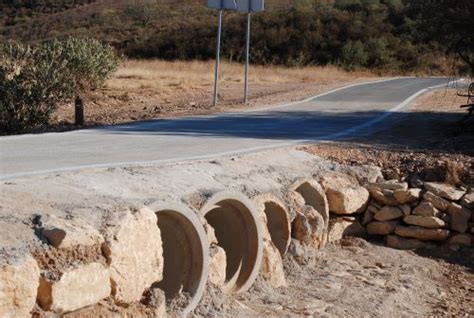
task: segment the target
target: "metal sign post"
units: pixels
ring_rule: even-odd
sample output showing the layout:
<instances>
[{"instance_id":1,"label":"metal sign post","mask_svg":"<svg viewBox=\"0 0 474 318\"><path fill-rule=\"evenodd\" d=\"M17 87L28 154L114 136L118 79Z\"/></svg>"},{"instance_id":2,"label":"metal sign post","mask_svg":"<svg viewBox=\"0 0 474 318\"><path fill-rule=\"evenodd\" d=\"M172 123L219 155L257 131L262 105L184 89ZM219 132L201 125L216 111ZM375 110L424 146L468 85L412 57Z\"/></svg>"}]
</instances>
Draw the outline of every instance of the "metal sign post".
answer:
<instances>
[{"instance_id":1,"label":"metal sign post","mask_svg":"<svg viewBox=\"0 0 474 318\"><path fill-rule=\"evenodd\" d=\"M219 10L218 23L218 32L217 36L216 55L215 75L214 90L214 94L213 105L216 106L218 101L218 90L219 80L220 58L220 50L221 42L222 24L223 10Z\"/></svg>"},{"instance_id":2,"label":"metal sign post","mask_svg":"<svg viewBox=\"0 0 474 318\"><path fill-rule=\"evenodd\" d=\"M220 55L222 26L223 11L227 9L247 13L246 45L245 52L245 77L244 98L244 102L248 103L248 78L250 58L250 47L251 25L251 13L256 12L260 12L264 10L264 0L208 0L207 3L209 8L219 9L217 42L216 55L216 67L215 72L214 95L214 106L216 106L218 101L219 81Z\"/></svg>"}]
</instances>

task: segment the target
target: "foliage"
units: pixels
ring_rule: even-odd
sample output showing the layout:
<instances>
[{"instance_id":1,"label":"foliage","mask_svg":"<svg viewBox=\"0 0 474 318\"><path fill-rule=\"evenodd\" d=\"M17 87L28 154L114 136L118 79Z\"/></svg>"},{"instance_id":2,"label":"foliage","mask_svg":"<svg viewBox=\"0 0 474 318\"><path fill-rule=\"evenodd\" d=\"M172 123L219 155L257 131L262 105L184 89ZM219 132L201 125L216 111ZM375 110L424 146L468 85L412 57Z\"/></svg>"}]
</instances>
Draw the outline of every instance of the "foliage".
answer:
<instances>
[{"instance_id":1,"label":"foliage","mask_svg":"<svg viewBox=\"0 0 474 318\"><path fill-rule=\"evenodd\" d=\"M95 40L86 39L82 40L73 38L62 41L52 41L34 47L24 46L16 42L9 42L0 44L0 130L9 132L46 125L51 115L60 103L70 100L74 95L102 84L113 72L117 66L118 60L112 48L101 44Z\"/></svg>"}]
</instances>

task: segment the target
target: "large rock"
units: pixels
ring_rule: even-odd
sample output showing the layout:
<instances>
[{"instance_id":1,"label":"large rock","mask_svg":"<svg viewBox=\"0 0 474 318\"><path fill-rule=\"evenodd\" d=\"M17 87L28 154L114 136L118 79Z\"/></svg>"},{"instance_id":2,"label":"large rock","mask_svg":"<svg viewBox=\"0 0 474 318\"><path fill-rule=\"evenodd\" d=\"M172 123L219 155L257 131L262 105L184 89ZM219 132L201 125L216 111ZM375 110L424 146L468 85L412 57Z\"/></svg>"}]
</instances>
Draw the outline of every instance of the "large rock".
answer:
<instances>
[{"instance_id":1,"label":"large rock","mask_svg":"<svg viewBox=\"0 0 474 318\"><path fill-rule=\"evenodd\" d=\"M110 274L107 268L103 265L99 263L92 263L85 265L79 265L64 272L58 280L50 280L42 277L38 291L38 302L44 310L51 311L60 314L80 309L84 307L93 305L105 298L109 297L111 292L110 279Z\"/></svg>"},{"instance_id":2,"label":"large rock","mask_svg":"<svg viewBox=\"0 0 474 318\"><path fill-rule=\"evenodd\" d=\"M209 250L210 254L209 263L208 278L209 282L219 287L224 286L226 278L226 272L227 260L225 250L219 246L215 245L212 245Z\"/></svg>"},{"instance_id":3,"label":"large rock","mask_svg":"<svg viewBox=\"0 0 474 318\"><path fill-rule=\"evenodd\" d=\"M33 308L36 302L37 291L40 277L40 270L35 260L30 256L12 260L11 263L0 265L0 317L31 317L30 312Z\"/></svg>"},{"instance_id":4,"label":"large rock","mask_svg":"<svg viewBox=\"0 0 474 318\"><path fill-rule=\"evenodd\" d=\"M413 210L412 214L415 215L428 217L431 216L436 217L440 217L442 213L430 202L428 201L423 201Z\"/></svg>"},{"instance_id":5,"label":"large rock","mask_svg":"<svg viewBox=\"0 0 474 318\"><path fill-rule=\"evenodd\" d=\"M474 243L473 238L473 236L469 234L455 234L450 238L448 243L451 245L461 245L470 247Z\"/></svg>"},{"instance_id":6,"label":"large rock","mask_svg":"<svg viewBox=\"0 0 474 318\"><path fill-rule=\"evenodd\" d=\"M449 237L450 232L445 229L427 229L422 227L416 226L407 226L409 227L399 225L395 229L395 234L403 237L412 238L418 239L424 241L440 241L444 240Z\"/></svg>"},{"instance_id":7,"label":"large rock","mask_svg":"<svg viewBox=\"0 0 474 318\"><path fill-rule=\"evenodd\" d=\"M377 180L383 179L382 169L379 167L371 165L363 165L361 166L351 166L347 168L347 173L352 176L356 178L361 183L359 184L364 184L368 182L373 183L377 182Z\"/></svg>"},{"instance_id":8,"label":"large rock","mask_svg":"<svg viewBox=\"0 0 474 318\"><path fill-rule=\"evenodd\" d=\"M352 218L336 218L330 220L328 231L328 242L333 242L338 241L347 236L353 236L362 237L366 235L366 231L364 227L356 220Z\"/></svg>"},{"instance_id":9,"label":"large rock","mask_svg":"<svg viewBox=\"0 0 474 318\"><path fill-rule=\"evenodd\" d=\"M326 193L329 205L330 212L341 215L344 215L358 213L362 213L369 199L369 192L364 188L360 186L348 176L341 174L332 174L321 177L321 184Z\"/></svg>"},{"instance_id":10,"label":"large rock","mask_svg":"<svg viewBox=\"0 0 474 318\"><path fill-rule=\"evenodd\" d=\"M416 201L420 198L422 190L417 188L412 188L407 190L400 189L402 190L394 190L393 194L398 203L403 204L411 203Z\"/></svg>"},{"instance_id":11,"label":"large rock","mask_svg":"<svg viewBox=\"0 0 474 318\"><path fill-rule=\"evenodd\" d=\"M386 190L390 190L394 191L399 190L404 190L404 191L408 190L408 184L405 182L400 182L397 180L390 180L386 181L374 183L370 183L367 188L370 190L377 190L381 191Z\"/></svg>"},{"instance_id":12,"label":"large rock","mask_svg":"<svg viewBox=\"0 0 474 318\"><path fill-rule=\"evenodd\" d=\"M385 235L392 234L399 223L397 221L381 222L376 221L376 222L369 223L366 228L369 235Z\"/></svg>"},{"instance_id":13,"label":"large rock","mask_svg":"<svg viewBox=\"0 0 474 318\"><path fill-rule=\"evenodd\" d=\"M110 266L111 277L113 290L112 293L118 303L130 303L140 300L144 291L154 283L161 281L163 272L163 254L161 237L157 222L157 217L155 213L148 208L144 207L140 209L129 211L120 215L114 223L114 225L106 229L106 241L103 246L103 251Z\"/></svg>"},{"instance_id":14,"label":"large rock","mask_svg":"<svg viewBox=\"0 0 474 318\"><path fill-rule=\"evenodd\" d=\"M397 219L403 216L404 214L402 210L401 210L397 207L390 206L386 206L383 208L375 214L374 219L378 221L388 221Z\"/></svg>"},{"instance_id":15,"label":"large rock","mask_svg":"<svg viewBox=\"0 0 474 318\"><path fill-rule=\"evenodd\" d=\"M412 250L421 249L429 246L427 243L416 239L408 239L404 238L394 235L388 235L386 241L386 245L392 248L403 250Z\"/></svg>"},{"instance_id":16,"label":"large rock","mask_svg":"<svg viewBox=\"0 0 474 318\"><path fill-rule=\"evenodd\" d=\"M370 195L374 200L383 205L396 206L400 205L394 196L394 192L391 190L385 190L381 191L376 189L372 189L371 191L370 189Z\"/></svg>"},{"instance_id":17,"label":"large rock","mask_svg":"<svg viewBox=\"0 0 474 318\"><path fill-rule=\"evenodd\" d=\"M450 228L456 231L461 233L465 233L467 231L468 227L469 220L471 216L471 211L455 203L450 203L447 210L447 214L449 215L450 219Z\"/></svg>"},{"instance_id":18,"label":"large rock","mask_svg":"<svg viewBox=\"0 0 474 318\"><path fill-rule=\"evenodd\" d=\"M446 211L448 207L450 202L438 196L431 192L426 192L423 196L423 198L427 201L431 202L436 208L442 211Z\"/></svg>"},{"instance_id":19,"label":"large rock","mask_svg":"<svg viewBox=\"0 0 474 318\"><path fill-rule=\"evenodd\" d=\"M474 191L470 191L472 192L466 194L462 199L460 204L467 208L472 209L474 209Z\"/></svg>"},{"instance_id":20,"label":"large rock","mask_svg":"<svg viewBox=\"0 0 474 318\"><path fill-rule=\"evenodd\" d=\"M50 244L56 248L65 249L73 249L78 246L92 246L101 244L105 241L99 231L89 225L85 222L79 219L69 220L59 218L53 215L43 215L39 221L41 234L48 242Z\"/></svg>"},{"instance_id":21,"label":"large rock","mask_svg":"<svg viewBox=\"0 0 474 318\"><path fill-rule=\"evenodd\" d=\"M305 245L311 246L315 248L320 248L324 243L324 236L326 228L325 223L323 218L315 209L307 205L302 207L300 212L297 212L296 216L292 224L292 236Z\"/></svg>"},{"instance_id":22,"label":"large rock","mask_svg":"<svg viewBox=\"0 0 474 318\"><path fill-rule=\"evenodd\" d=\"M427 228L433 229L437 229L442 228L446 226L446 223L442 220L436 217L430 216L424 216L410 215L404 217L404 222L411 225L415 225Z\"/></svg>"},{"instance_id":23,"label":"large rock","mask_svg":"<svg viewBox=\"0 0 474 318\"><path fill-rule=\"evenodd\" d=\"M283 262L280 253L274 244L269 240L265 240L264 243L263 251L262 266L261 273L263 277L271 286L275 288L282 287L287 285L284 272L283 266Z\"/></svg>"},{"instance_id":24,"label":"large rock","mask_svg":"<svg viewBox=\"0 0 474 318\"><path fill-rule=\"evenodd\" d=\"M464 195L465 191L460 190L456 189L456 187L443 183L429 182L425 182L424 186L427 191L429 191L438 196L452 201L457 201L461 199Z\"/></svg>"}]
</instances>

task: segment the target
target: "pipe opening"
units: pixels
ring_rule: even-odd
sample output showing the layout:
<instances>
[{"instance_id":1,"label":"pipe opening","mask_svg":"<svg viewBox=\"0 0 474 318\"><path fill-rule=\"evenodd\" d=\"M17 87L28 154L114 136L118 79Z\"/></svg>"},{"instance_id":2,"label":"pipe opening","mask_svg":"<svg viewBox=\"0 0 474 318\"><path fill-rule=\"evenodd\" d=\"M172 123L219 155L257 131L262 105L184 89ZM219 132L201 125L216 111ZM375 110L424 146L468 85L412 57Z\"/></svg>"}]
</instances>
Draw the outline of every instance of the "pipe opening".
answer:
<instances>
[{"instance_id":1,"label":"pipe opening","mask_svg":"<svg viewBox=\"0 0 474 318\"><path fill-rule=\"evenodd\" d=\"M239 200L231 198L208 202L209 209L204 208L204 215L207 221L214 229L218 244L225 250L227 258L226 275L225 284L223 288L225 292L239 292L247 290L253 282L260 268L262 253L261 233L254 213L248 204L245 204Z\"/></svg>"},{"instance_id":2,"label":"pipe opening","mask_svg":"<svg viewBox=\"0 0 474 318\"><path fill-rule=\"evenodd\" d=\"M323 190L318 191L318 189L308 181L305 181L294 190L303 197L306 205L313 207L316 211L320 213L326 225L328 225L329 220L329 216L326 197Z\"/></svg>"},{"instance_id":3,"label":"pipe opening","mask_svg":"<svg viewBox=\"0 0 474 318\"><path fill-rule=\"evenodd\" d=\"M158 223L158 227L160 228L162 241L164 266L163 271L163 280L156 284L157 287L164 291L168 301L184 297L186 297L187 303L182 312L187 313L195 308L201 299L207 279L208 255L208 249L207 238L203 227L196 215L191 211L181 209L179 210L165 209L157 211Z\"/></svg>"},{"instance_id":4,"label":"pipe opening","mask_svg":"<svg viewBox=\"0 0 474 318\"><path fill-rule=\"evenodd\" d=\"M277 248L283 258L287 251L288 246L290 239L290 234L289 221L287 213L283 207L277 203L272 201L267 201L264 205L264 212L266 216L267 220L267 226L273 243Z\"/></svg>"}]
</instances>

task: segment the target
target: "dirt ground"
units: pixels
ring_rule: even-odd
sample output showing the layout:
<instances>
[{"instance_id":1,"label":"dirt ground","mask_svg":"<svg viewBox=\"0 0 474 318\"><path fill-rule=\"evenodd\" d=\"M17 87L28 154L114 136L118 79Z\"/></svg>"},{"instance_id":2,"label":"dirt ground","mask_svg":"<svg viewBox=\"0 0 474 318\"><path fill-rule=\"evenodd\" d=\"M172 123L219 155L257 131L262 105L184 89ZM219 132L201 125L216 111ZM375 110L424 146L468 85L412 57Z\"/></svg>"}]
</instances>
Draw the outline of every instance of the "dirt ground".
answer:
<instances>
[{"instance_id":1,"label":"dirt ground","mask_svg":"<svg viewBox=\"0 0 474 318\"><path fill-rule=\"evenodd\" d=\"M468 248L455 251L445 248L415 252L394 250L380 245L376 242L370 243L360 238L346 238L338 244L331 244L319 251L308 249L293 242L290 248L294 254L286 256L285 263L286 278L288 286L273 290L260 277L250 291L233 298L223 295L210 288L194 314L201 316L293 316L334 317L414 317L445 316L468 317L474 315L474 251Z\"/></svg>"}]
</instances>

